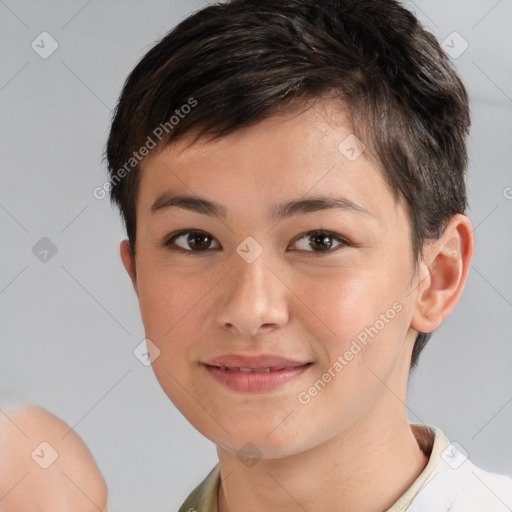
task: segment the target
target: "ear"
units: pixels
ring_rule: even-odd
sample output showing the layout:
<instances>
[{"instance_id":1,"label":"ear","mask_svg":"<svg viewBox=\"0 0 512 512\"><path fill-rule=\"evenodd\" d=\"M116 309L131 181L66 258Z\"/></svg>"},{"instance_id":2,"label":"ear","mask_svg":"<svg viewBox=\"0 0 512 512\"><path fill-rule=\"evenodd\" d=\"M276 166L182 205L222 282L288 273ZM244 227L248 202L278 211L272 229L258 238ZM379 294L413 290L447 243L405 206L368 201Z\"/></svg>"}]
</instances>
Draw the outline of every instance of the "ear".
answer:
<instances>
[{"instance_id":1,"label":"ear","mask_svg":"<svg viewBox=\"0 0 512 512\"><path fill-rule=\"evenodd\" d=\"M474 251L474 238L472 225L470 220L466 215L456 214L450 220L446 227L442 236L438 239L427 243L425 247L418 277L419 283L415 291L415 299L414 310L410 326L417 331L425 333L433 332L453 310L461 297L467 280Z\"/></svg>"},{"instance_id":2,"label":"ear","mask_svg":"<svg viewBox=\"0 0 512 512\"><path fill-rule=\"evenodd\" d=\"M121 242L120 247L120 254L122 262L124 266L132 281L133 286L136 293L138 296L137 282L136 267L136 263L135 258L132 254L130 247L129 241L125 239Z\"/></svg>"}]
</instances>

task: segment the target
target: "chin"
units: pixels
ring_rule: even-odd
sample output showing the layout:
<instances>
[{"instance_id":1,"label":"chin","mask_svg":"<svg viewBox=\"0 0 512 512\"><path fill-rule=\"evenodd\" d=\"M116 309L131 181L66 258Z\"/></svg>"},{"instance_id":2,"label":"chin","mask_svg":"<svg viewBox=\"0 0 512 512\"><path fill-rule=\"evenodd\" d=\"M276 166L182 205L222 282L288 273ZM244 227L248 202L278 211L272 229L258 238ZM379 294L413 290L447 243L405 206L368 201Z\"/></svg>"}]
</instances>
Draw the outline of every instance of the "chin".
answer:
<instances>
[{"instance_id":1,"label":"chin","mask_svg":"<svg viewBox=\"0 0 512 512\"><path fill-rule=\"evenodd\" d=\"M245 451L251 452L255 452L255 456L271 459L277 459L296 454L308 449L307 444L308 440L304 433L292 435L289 430L284 429L278 434L278 429L264 428L260 425L247 425L246 423L237 425L225 425L231 436L224 431L218 436L212 434L207 432L201 432L207 437L216 445L237 455L243 455Z\"/></svg>"}]
</instances>

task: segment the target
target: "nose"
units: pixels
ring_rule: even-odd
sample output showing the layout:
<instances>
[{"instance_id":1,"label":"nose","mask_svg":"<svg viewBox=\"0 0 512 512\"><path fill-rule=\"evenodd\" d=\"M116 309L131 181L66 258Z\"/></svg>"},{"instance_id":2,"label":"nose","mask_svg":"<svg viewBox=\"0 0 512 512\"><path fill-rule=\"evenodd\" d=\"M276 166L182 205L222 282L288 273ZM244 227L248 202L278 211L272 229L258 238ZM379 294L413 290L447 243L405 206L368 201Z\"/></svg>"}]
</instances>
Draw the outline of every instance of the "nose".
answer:
<instances>
[{"instance_id":1,"label":"nose","mask_svg":"<svg viewBox=\"0 0 512 512\"><path fill-rule=\"evenodd\" d=\"M221 327L230 331L249 336L253 336L285 325L288 319L288 309L286 297L286 287L276 275L278 272L270 267L264 253L251 263L247 263L235 253L235 263L234 272L231 272L228 280L221 292L223 296L220 301L217 317L218 322Z\"/></svg>"}]
</instances>

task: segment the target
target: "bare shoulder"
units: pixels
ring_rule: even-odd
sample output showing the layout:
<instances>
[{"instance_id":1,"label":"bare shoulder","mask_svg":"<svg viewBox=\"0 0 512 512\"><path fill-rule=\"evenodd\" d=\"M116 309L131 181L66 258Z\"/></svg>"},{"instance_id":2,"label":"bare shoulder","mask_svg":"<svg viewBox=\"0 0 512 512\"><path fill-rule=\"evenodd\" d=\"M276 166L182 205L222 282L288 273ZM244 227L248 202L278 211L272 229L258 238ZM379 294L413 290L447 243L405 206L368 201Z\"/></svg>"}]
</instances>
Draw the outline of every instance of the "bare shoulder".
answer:
<instances>
[{"instance_id":1,"label":"bare shoulder","mask_svg":"<svg viewBox=\"0 0 512 512\"><path fill-rule=\"evenodd\" d=\"M26 406L4 411L0 409L0 498L0 512L23 511L29 512L39 510L43 512L56 512L72 510L78 512L90 512L106 511L108 506L108 496L106 484L91 453L81 438L64 422L53 414L41 408L33 406Z\"/></svg>"}]
</instances>

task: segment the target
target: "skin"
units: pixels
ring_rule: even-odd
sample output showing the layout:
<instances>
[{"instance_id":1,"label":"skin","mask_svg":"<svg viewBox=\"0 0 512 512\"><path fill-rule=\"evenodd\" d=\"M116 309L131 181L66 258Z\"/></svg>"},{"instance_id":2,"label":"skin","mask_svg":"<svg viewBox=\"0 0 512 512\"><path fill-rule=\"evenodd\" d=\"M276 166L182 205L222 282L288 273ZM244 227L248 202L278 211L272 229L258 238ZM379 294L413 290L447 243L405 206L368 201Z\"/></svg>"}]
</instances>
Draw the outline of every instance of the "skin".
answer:
<instances>
[{"instance_id":1,"label":"skin","mask_svg":"<svg viewBox=\"0 0 512 512\"><path fill-rule=\"evenodd\" d=\"M465 286L474 248L471 221L464 215L453 216L440 239L429 242L417 270L411 252L409 219L404 203L395 201L377 166L370 159L367 151L351 163L337 148L352 131L348 118L326 99L301 111L285 112L214 142L200 141L191 145L191 136L176 142L143 162L137 209L136 261L132 256L126 239L120 246L121 258L137 293L146 336L161 350L152 367L164 391L192 425L217 445L222 479L219 495L219 512L288 511L305 510L381 512L394 504L423 470L429 459L419 448L406 417L405 403L411 353L417 332L433 332L456 306ZM213 379L201 363L219 355L230 354L272 354L313 363L306 372L273 392L243 393L228 389ZM365 328L373 324L397 302L402 310L305 406L296 397L319 379ZM330 209L300 214L276 222L269 215L272 205L315 195L346 197L371 213ZM174 207L151 213L151 206L162 192L201 197L223 204L228 212L226 220ZM213 239L203 252L192 252L185 235L177 243L189 253L173 251L161 244L180 230L201 230ZM333 238L331 253L322 252L307 233L325 229L346 238L349 244L340 246ZM263 247L263 254L249 264L236 253L236 247L250 235ZM262 456L250 467L242 463L236 453L250 441Z\"/></svg>"},{"instance_id":2,"label":"skin","mask_svg":"<svg viewBox=\"0 0 512 512\"><path fill-rule=\"evenodd\" d=\"M8 411L1 411L0 419L0 505L1 512L77 512L106 512L108 508L108 497L105 482L90 452L80 437L61 420L47 411L35 406L30 406ZM43 463L54 461L47 468L43 468L37 461ZM50 445L41 445L44 441Z\"/></svg>"}]
</instances>

